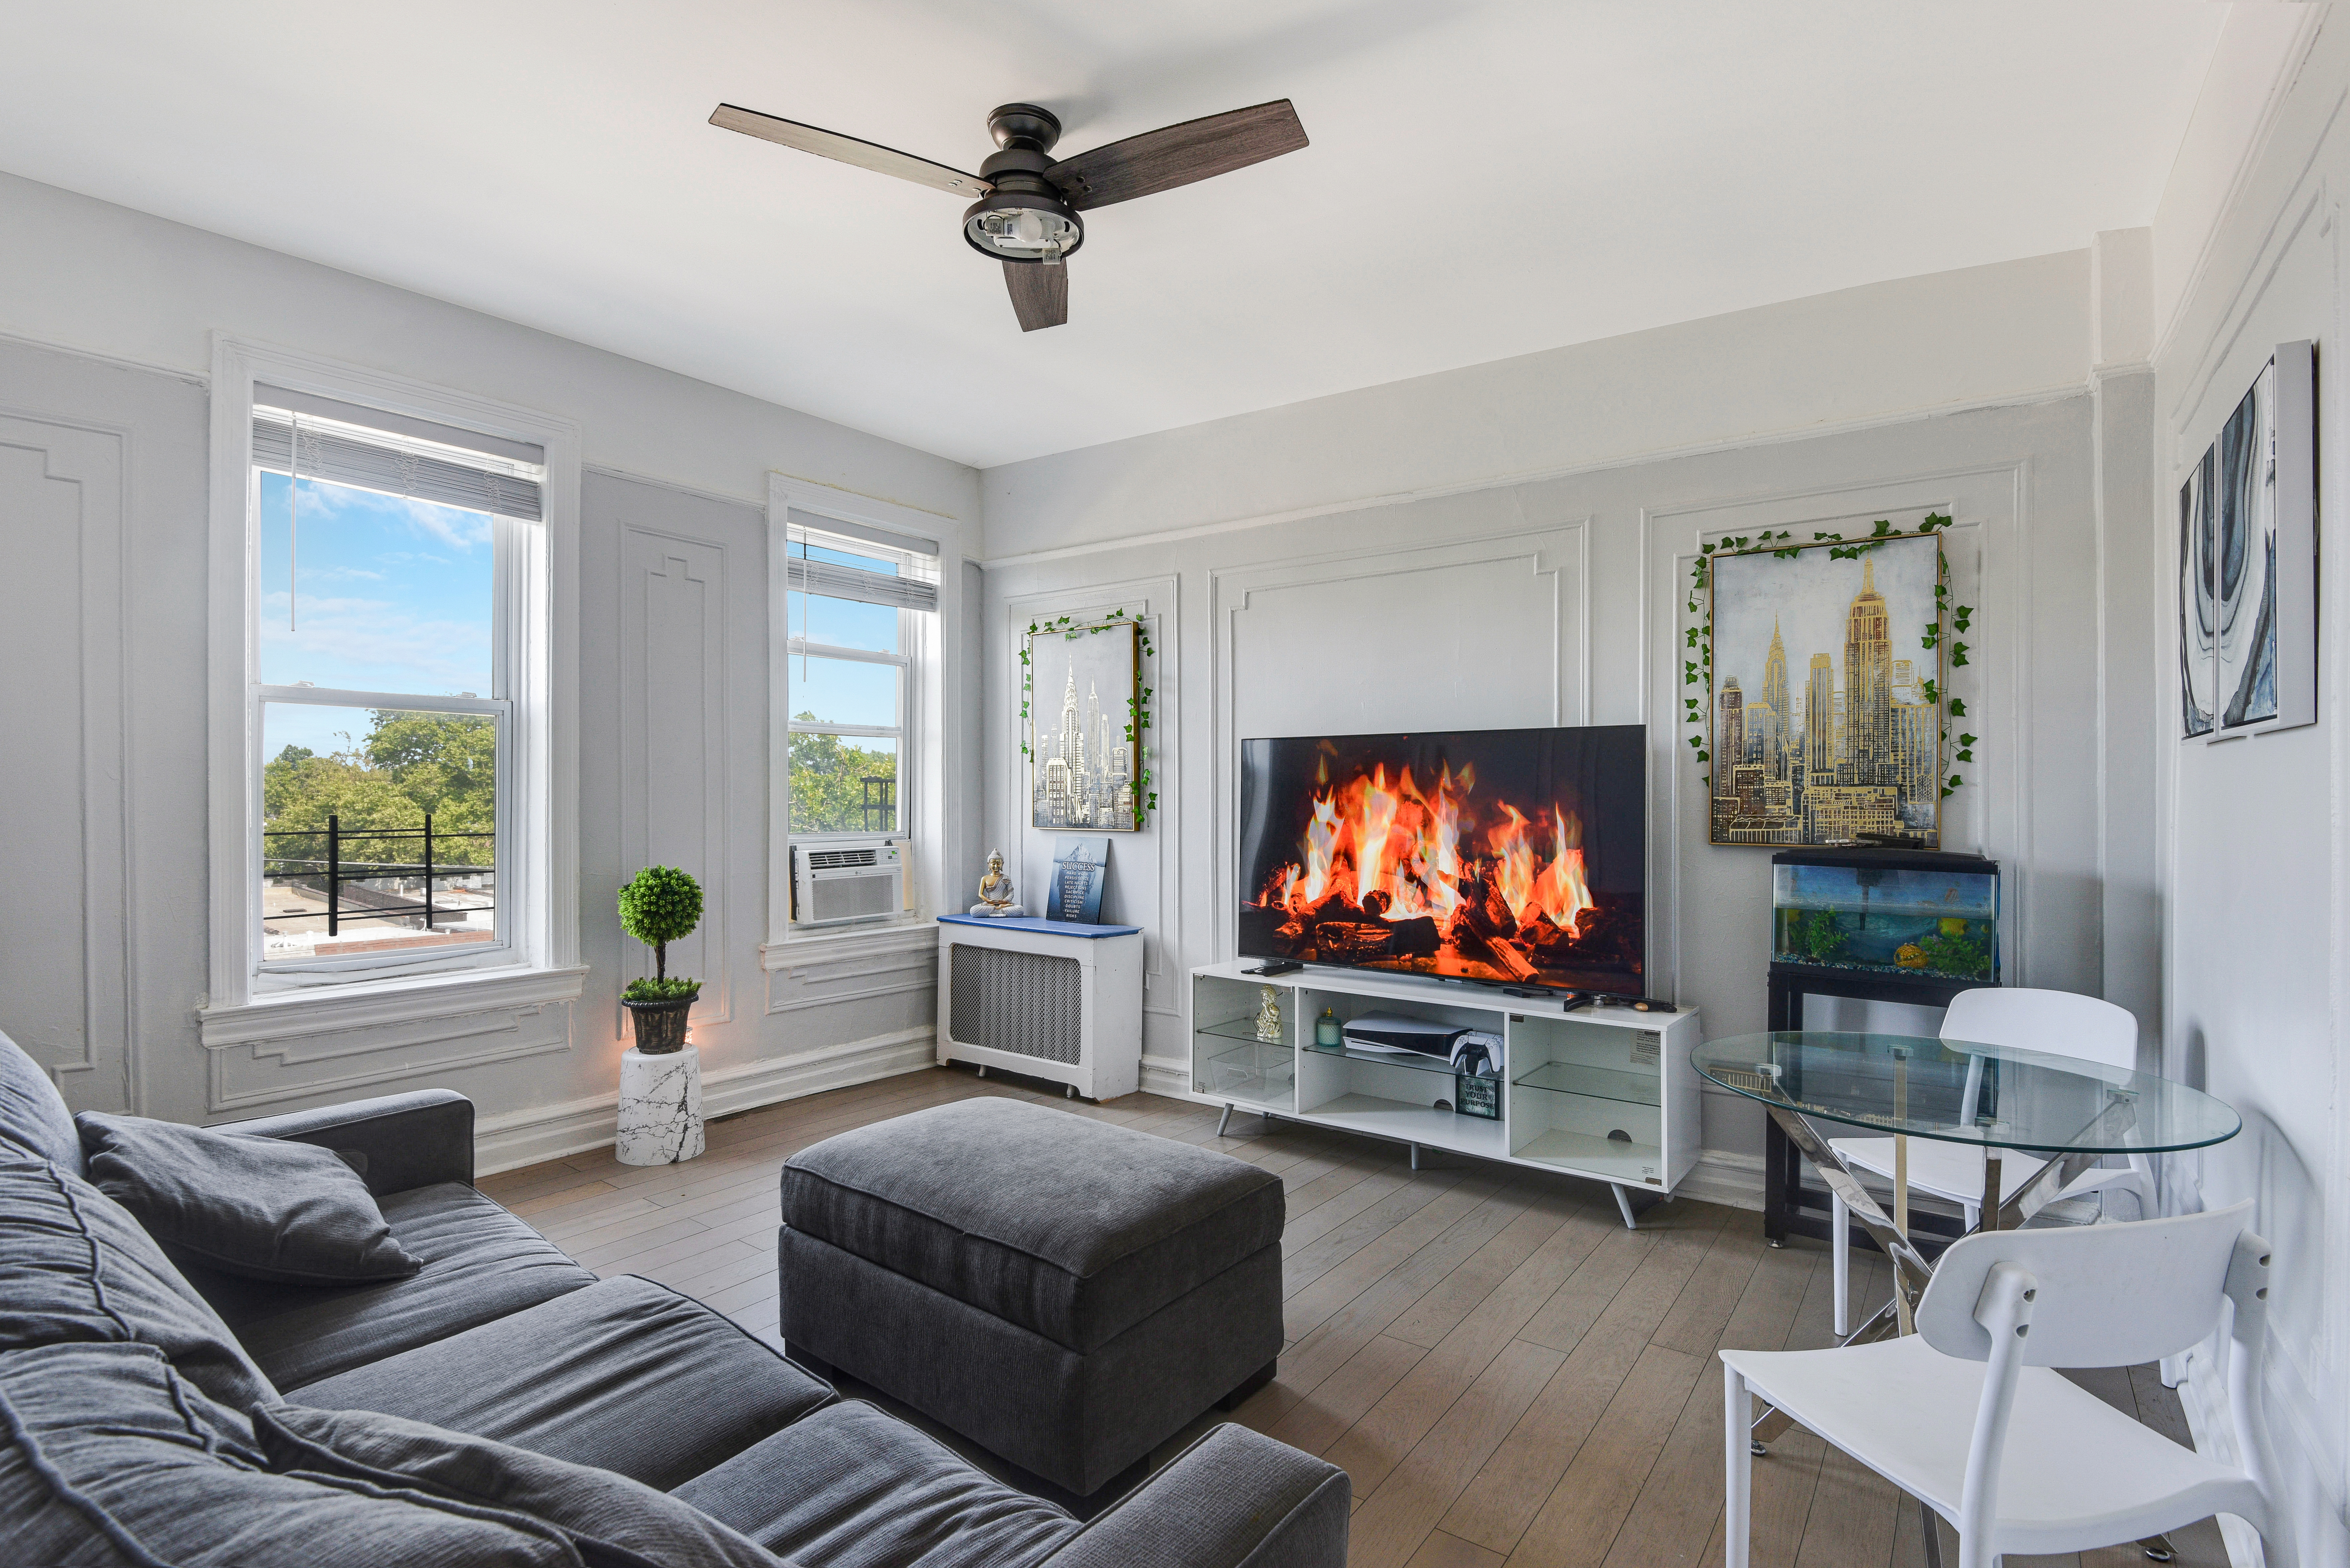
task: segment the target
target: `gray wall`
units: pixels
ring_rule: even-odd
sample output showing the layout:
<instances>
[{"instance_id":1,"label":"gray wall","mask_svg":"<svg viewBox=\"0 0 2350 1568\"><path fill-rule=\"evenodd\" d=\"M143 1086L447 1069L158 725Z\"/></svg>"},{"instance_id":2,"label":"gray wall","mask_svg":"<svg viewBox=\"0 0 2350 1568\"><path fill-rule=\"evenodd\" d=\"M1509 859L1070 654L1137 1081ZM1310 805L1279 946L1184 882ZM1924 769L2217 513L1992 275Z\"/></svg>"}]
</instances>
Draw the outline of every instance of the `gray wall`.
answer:
<instances>
[{"instance_id":1,"label":"gray wall","mask_svg":"<svg viewBox=\"0 0 2350 1568\"><path fill-rule=\"evenodd\" d=\"M2218 224L2200 249L2182 240L2178 305L2153 355L2154 493L2144 515L2149 568L2140 588L2158 640L2149 661L2158 746L2167 1070L2206 1086L2242 1114L2245 1130L2223 1145L2168 1160L2169 1201L2184 1209L2254 1200L2254 1223L2275 1245L2267 1388L2277 1445L2301 1522L2303 1563L2350 1560L2343 1514L2350 1486L2350 1204L2344 1183L2350 1149L2350 967L2344 962L2350 894L2350 763L2344 703L2350 699L2350 560L2338 501L2350 463L2350 400L2345 400L2343 195L2350 167L2350 42L2327 7L2308 54L2267 106L2267 138L2224 187ZM2318 723L2211 744L2180 741L2177 641L2177 488L2280 341L2317 340L2321 541ZM2199 1358L2186 1394L2200 1436L2224 1425L2225 1391L2216 1357Z\"/></svg>"},{"instance_id":2,"label":"gray wall","mask_svg":"<svg viewBox=\"0 0 2350 1568\"><path fill-rule=\"evenodd\" d=\"M1650 725L1650 961L1655 990L1702 1009L1708 1037L1763 1027L1770 851L1707 845L1701 792L1681 715L1682 587L1700 540L1781 525L1809 533L1943 510L1959 519L1947 546L1961 597L1979 607L1970 666L1955 676L1983 742L1945 811L1946 845L1995 855L2006 867L2011 981L2094 992L2101 989L2098 551L2093 495L2092 398L2085 387L2042 400L1642 462L1135 545L1062 547L990 566L986 836L1024 846L1025 886L1039 885L1052 835L1022 827L1027 774L1017 749L1018 632L1034 618L1123 606L1154 618L1162 807L1148 832L1114 841L1111 915L1150 929L1147 1081L1170 1092L1184 1086L1183 971L1232 952L1232 816L1235 741L1250 734L1595 722ZM1706 1104L1707 1160L1694 1190L1752 1200L1761 1148L1760 1110L1721 1094ZM990 536L1036 540L991 501Z\"/></svg>"},{"instance_id":3,"label":"gray wall","mask_svg":"<svg viewBox=\"0 0 2350 1568\"><path fill-rule=\"evenodd\" d=\"M766 473L775 469L932 513L954 558L977 551L976 473L947 461L544 334L158 219L0 175L0 535L16 568L0 582L8 821L0 853L0 1027L56 1069L73 1105L207 1122L431 1084L465 1091L479 1106L485 1166L514 1164L609 1140L621 1037L617 988L648 965L618 929L613 889L642 863L681 864L706 881L709 915L678 962L712 981L695 1022L715 1111L910 1068L931 1058L934 962L926 929L879 944L829 944L766 970ZM581 421L586 464L580 548L580 931L588 980L577 1003L487 1010L258 1044L203 1046L194 1020L206 980L206 576L209 334L215 328L531 405ZM969 794L953 791L941 815L949 846L968 831ZM970 772L952 756L939 772L950 783Z\"/></svg>"}]
</instances>

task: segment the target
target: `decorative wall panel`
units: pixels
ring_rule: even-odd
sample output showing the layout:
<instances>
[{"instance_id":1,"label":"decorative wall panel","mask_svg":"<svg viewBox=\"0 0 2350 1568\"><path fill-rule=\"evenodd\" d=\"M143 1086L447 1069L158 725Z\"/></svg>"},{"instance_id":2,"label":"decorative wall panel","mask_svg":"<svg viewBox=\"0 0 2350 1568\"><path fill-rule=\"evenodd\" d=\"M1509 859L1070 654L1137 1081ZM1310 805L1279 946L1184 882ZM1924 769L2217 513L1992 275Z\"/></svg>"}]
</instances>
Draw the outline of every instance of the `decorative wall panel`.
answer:
<instances>
[{"instance_id":1,"label":"decorative wall panel","mask_svg":"<svg viewBox=\"0 0 2350 1568\"><path fill-rule=\"evenodd\" d=\"M0 898L0 1029L53 1071L76 1108L135 1110L130 924L130 783L126 763L124 437L116 431L0 414L0 548L12 566L0 587L0 707L9 739L0 753L0 788L8 803L12 851Z\"/></svg>"},{"instance_id":2,"label":"decorative wall panel","mask_svg":"<svg viewBox=\"0 0 2350 1568\"><path fill-rule=\"evenodd\" d=\"M696 877L704 890L704 915L696 932L668 949L669 972L700 977L704 986L691 1016L695 1023L723 1023L732 1018L731 960L727 927L731 872L725 788L730 765L726 714L727 557L723 545L629 526L622 534L619 724L621 865L626 875L648 864L677 867ZM624 941L623 951L652 973L653 952Z\"/></svg>"}]
</instances>

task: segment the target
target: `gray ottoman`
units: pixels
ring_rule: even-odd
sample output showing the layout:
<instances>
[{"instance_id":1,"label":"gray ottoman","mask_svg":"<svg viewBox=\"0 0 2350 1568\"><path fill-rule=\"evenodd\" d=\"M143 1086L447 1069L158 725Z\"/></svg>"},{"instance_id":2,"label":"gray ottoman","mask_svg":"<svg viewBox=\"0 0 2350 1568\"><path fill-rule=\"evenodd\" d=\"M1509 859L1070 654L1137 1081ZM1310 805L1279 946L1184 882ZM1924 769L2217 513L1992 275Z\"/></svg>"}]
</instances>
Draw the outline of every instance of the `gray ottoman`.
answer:
<instances>
[{"instance_id":1,"label":"gray ottoman","mask_svg":"<svg viewBox=\"0 0 2350 1568\"><path fill-rule=\"evenodd\" d=\"M795 1154L783 1168L780 1328L790 1353L837 1367L1074 1494L1092 1494L1221 1399L1232 1404L1271 1378L1283 1342L1280 1245L1285 1200L1277 1177L1225 1155L1022 1102L986 1097L929 1109L837 1136Z\"/></svg>"}]
</instances>

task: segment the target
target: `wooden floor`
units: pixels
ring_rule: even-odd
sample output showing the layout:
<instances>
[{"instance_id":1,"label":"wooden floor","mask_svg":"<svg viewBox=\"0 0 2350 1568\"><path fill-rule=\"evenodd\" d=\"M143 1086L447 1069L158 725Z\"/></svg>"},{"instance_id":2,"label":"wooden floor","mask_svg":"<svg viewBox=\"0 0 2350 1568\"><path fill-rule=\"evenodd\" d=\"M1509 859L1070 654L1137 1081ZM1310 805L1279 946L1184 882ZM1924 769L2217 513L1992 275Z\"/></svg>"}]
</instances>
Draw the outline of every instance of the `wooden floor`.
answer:
<instances>
[{"instance_id":1,"label":"wooden floor","mask_svg":"<svg viewBox=\"0 0 2350 1568\"><path fill-rule=\"evenodd\" d=\"M1627 1232L1606 1186L1482 1162L1412 1172L1401 1147L1321 1128L1235 1116L1229 1138L1216 1138L1216 1109L1144 1094L1097 1106L962 1070L934 1069L789 1102L711 1124L706 1155L681 1167L624 1168L605 1150L484 1178L481 1186L598 1274L639 1273L695 1296L764 1338L776 1339L778 1166L791 1152L844 1129L976 1094L1009 1096L1228 1152L1280 1175L1287 1190L1284 1349L1278 1379L1230 1417L1346 1468L1353 1481L1352 1568L1659 1568L1721 1562L1721 1347L1804 1348L1829 1343L1831 1271L1824 1246L1766 1247L1757 1214L1685 1199L1651 1208ZM1759 1568L1923 1568L1918 1507L1859 1466L1796 1429L1754 1466L1754 1561ZM2080 1375L2083 1386L2184 1442L2177 1398L2144 1368ZM2133 1547L2007 1562L2010 1568L2130 1568L2146 1561ZM2225 1568L2219 1532L2208 1521L2176 1536L2181 1568ZM1856 1254L1855 1294L1872 1306L1888 1288L1880 1260Z\"/></svg>"}]
</instances>

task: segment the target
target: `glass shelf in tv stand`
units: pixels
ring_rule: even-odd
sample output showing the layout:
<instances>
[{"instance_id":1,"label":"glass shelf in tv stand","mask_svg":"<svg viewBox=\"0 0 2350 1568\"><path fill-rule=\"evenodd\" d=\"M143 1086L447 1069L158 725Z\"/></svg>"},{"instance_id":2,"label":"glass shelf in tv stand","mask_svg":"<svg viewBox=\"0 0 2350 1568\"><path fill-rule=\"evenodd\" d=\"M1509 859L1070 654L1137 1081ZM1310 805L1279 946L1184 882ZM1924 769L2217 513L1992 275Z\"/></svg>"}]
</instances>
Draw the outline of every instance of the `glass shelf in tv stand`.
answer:
<instances>
[{"instance_id":1,"label":"glass shelf in tv stand","mask_svg":"<svg viewBox=\"0 0 2350 1568\"><path fill-rule=\"evenodd\" d=\"M1290 1092L1262 1098L1221 1091L1199 1070L1196 1093L1227 1107L1218 1130L1228 1130L1232 1113L1275 1116L1409 1143L1418 1168L1420 1150L1549 1169L1609 1184L1630 1224L1634 1193L1658 1191L1659 1138L1670 1075L1634 1060L1629 1071L1596 1063L1544 1060L1551 1030L1622 1039L1633 1031L1668 1035L1695 1021L1690 1011L1638 1014L1616 1007L1562 1012L1544 998L1507 996L1489 988L1317 964L1268 978L1243 973L1261 960L1243 957L1193 971L1193 981L1211 982L1196 999L1233 1012L1230 988L1247 988L1250 1015L1194 1029L1194 1051L1251 1046L1260 987L1279 993L1284 1036L1298 1035ZM1315 1044L1311 1036L1319 1010L1335 1000L1344 1018L1387 1007L1507 1036L1505 1106L1546 1107L1531 1117L1511 1108L1501 1122L1447 1114L1440 1125L1429 1120L1436 1098L1454 1099L1450 1062ZM1551 1113L1573 1102L1602 1120L1585 1135L1556 1125ZM1305 1069L1315 1063L1347 1075L1309 1086ZM1427 1085L1426 1098L1402 1086L1407 1081ZM1264 1049L1291 1054L1287 1044Z\"/></svg>"}]
</instances>

